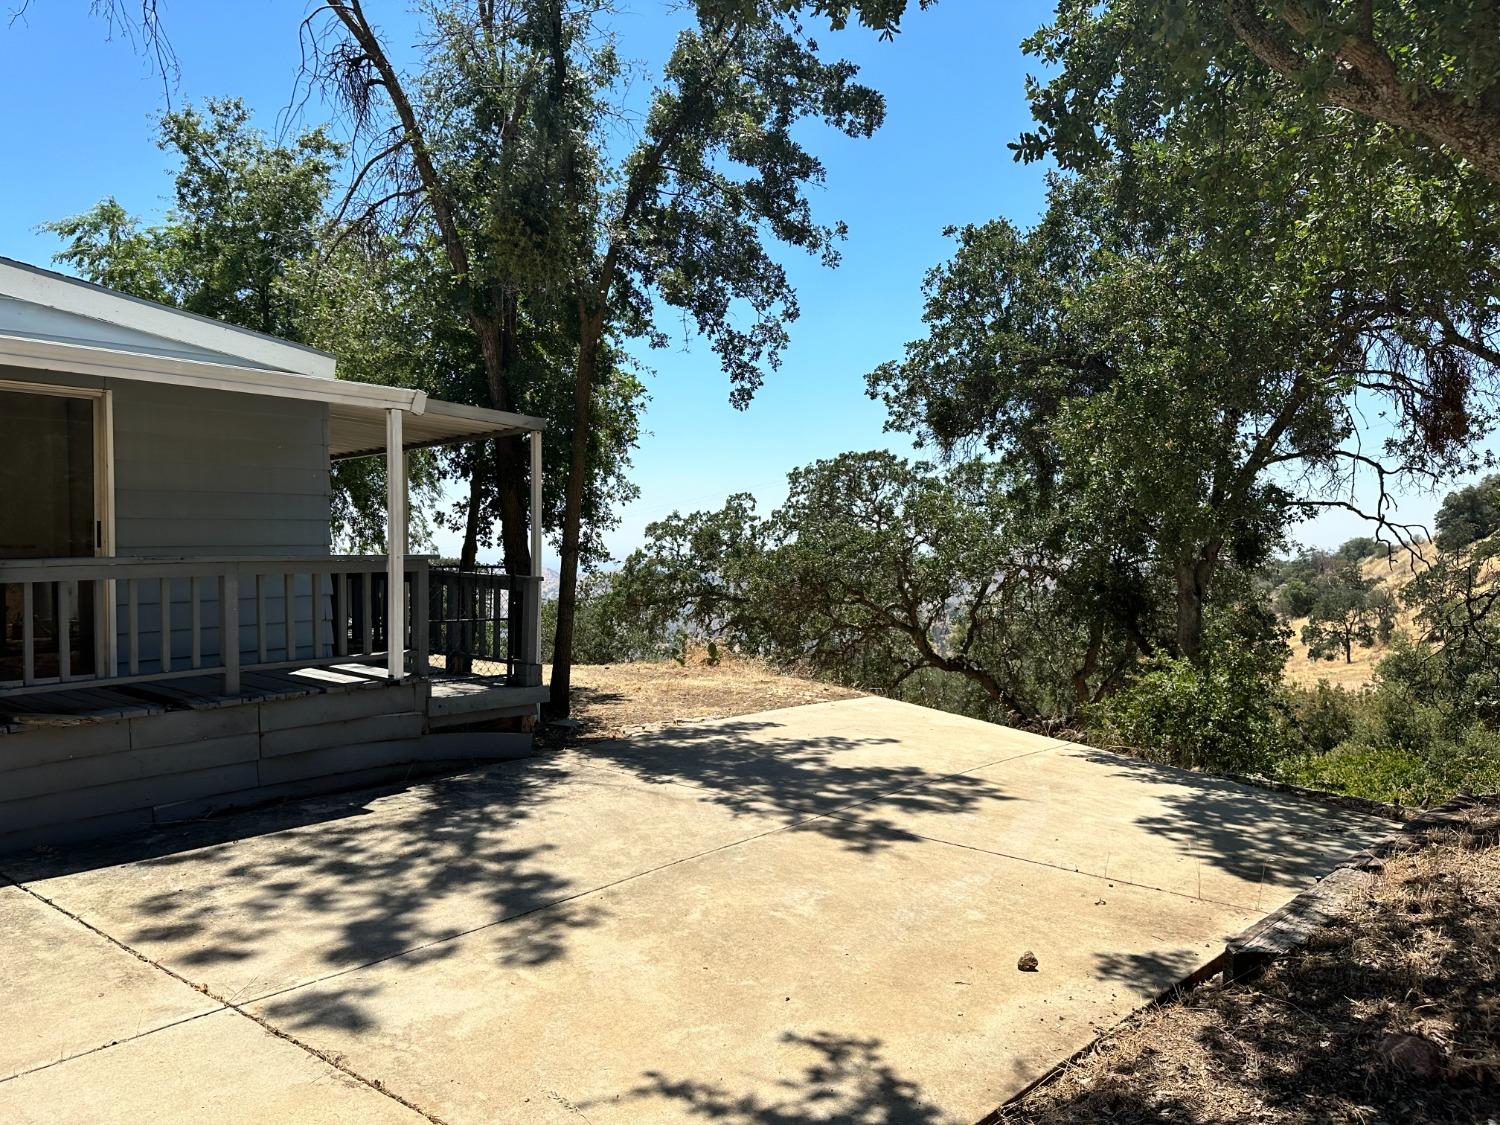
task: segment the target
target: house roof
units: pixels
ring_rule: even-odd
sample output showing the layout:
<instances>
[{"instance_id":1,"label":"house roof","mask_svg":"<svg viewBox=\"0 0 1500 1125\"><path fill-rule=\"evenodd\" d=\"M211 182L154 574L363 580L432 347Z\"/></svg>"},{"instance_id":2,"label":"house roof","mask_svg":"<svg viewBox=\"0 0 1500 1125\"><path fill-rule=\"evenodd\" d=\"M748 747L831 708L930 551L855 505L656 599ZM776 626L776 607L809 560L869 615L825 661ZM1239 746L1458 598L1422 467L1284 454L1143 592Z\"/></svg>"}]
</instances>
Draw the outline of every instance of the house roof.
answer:
<instances>
[{"instance_id":1,"label":"house roof","mask_svg":"<svg viewBox=\"0 0 1500 1125\"><path fill-rule=\"evenodd\" d=\"M541 431L546 421L529 416L429 399L423 391L335 379L334 357L328 354L0 257L0 365L322 402L330 406L330 456L335 460L384 452L387 410L404 411L403 444L408 449L448 444L485 437Z\"/></svg>"},{"instance_id":2,"label":"house roof","mask_svg":"<svg viewBox=\"0 0 1500 1125\"><path fill-rule=\"evenodd\" d=\"M335 378L335 357L329 353L128 294L5 257L0 257L0 296L30 307L0 318L0 325L11 331L21 316L38 327L38 334L85 343L108 344L144 354L212 354L242 366L265 367L323 379Z\"/></svg>"}]
</instances>

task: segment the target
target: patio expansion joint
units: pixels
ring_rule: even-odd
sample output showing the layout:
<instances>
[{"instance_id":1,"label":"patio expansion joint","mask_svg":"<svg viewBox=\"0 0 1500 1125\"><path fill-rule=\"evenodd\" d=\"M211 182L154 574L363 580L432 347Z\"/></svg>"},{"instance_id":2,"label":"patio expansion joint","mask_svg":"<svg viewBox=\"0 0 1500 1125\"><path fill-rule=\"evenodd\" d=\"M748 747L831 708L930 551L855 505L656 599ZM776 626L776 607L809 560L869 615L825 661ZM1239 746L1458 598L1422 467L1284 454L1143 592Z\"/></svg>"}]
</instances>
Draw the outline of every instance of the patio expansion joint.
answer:
<instances>
[{"instance_id":1,"label":"patio expansion joint","mask_svg":"<svg viewBox=\"0 0 1500 1125\"><path fill-rule=\"evenodd\" d=\"M1201 895L1188 894L1149 884L1141 883L1115 876L1101 874L997 850L930 836L906 830L915 839L1054 870L1114 885L1122 885L1196 902L1201 902L1224 907L1252 915L1260 913L1255 907ZM856 818L842 815L851 805L824 815L851 823L857 823Z\"/></svg>"},{"instance_id":2,"label":"patio expansion joint","mask_svg":"<svg viewBox=\"0 0 1500 1125\"><path fill-rule=\"evenodd\" d=\"M218 1007L186 1017L7 1076L0 1081L4 1082L46 1069L74 1059L90 1055L225 1011L231 1011L251 1021L267 1033L292 1045L387 1099L394 1101L436 1125L446 1125L441 1119L378 1081L365 1077L338 1057L314 1047L243 1007L241 1002L232 1001L217 994L206 985L195 983L162 962L146 955L22 882L0 870L0 876L21 891L137 960L159 971L216 1003Z\"/></svg>"}]
</instances>

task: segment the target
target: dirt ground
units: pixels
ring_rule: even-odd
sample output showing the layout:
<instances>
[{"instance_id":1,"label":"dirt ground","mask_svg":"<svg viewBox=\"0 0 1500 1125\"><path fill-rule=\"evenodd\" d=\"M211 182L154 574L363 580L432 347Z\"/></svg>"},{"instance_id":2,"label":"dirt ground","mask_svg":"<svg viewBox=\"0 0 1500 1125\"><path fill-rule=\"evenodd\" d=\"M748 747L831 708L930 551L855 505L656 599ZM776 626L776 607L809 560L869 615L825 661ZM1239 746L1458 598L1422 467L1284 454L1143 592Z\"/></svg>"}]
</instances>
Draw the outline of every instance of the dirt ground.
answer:
<instances>
[{"instance_id":1,"label":"dirt ground","mask_svg":"<svg viewBox=\"0 0 1500 1125\"><path fill-rule=\"evenodd\" d=\"M610 738L681 722L735 716L797 705L857 697L863 693L833 685L780 673L756 661L730 656L711 667L699 653L682 666L673 661L577 666L573 669L574 716L581 724L580 737Z\"/></svg>"},{"instance_id":2,"label":"dirt ground","mask_svg":"<svg viewBox=\"0 0 1500 1125\"><path fill-rule=\"evenodd\" d=\"M1268 1122L1273 1123L1476 1123L1500 1121L1500 812L1493 803L1466 831L1434 833L1419 848L1392 858L1371 879L1368 898L1344 919L1320 929L1306 948L1249 982L1206 985L1134 1016L1095 1044L1085 1056L1003 1113L1000 1121L1020 1125Z\"/></svg>"}]
</instances>

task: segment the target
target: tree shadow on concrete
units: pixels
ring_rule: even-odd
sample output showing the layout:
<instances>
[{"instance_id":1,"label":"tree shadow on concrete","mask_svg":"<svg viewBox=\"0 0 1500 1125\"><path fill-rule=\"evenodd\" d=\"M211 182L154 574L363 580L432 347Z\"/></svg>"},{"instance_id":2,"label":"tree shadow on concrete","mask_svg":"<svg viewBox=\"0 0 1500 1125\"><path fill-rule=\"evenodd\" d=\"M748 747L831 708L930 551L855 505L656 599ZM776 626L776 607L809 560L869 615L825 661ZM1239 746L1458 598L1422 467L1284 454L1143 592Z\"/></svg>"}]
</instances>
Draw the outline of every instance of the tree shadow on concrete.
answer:
<instances>
[{"instance_id":1,"label":"tree shadow on concrete","mask_svg":"<svg viewBox=\"0 0 1500 1125\"><path fill-rule=\"evenodd\" d=\"M492 945L497 968L540 965L567 955L571 933L606 919L604 901L589 895L562 911L559 904L701 850L805 822L851 851L865 853L914 838L892 821L816 819L820 810L881 795L890 809L961 810L992 788L965 777L942 777L912 765L841 763L844 752L894 741L856 738L766 739L766 723L666 733L583 757L571 751L507 763L399 789L301 800L198 822L111 845L75 849L1 865L11 874L116 938L232 1002L263 998L398 956L406 966L455 955L459 937ZM351 982L347 991L277 1001L300 1025L369 1026L369 1005ZM635 825L611 823L620 806L633 804ZM651 816L672 818L656 829Z\"/></svg>"},{"instance_id":2,"label":"tree shadow on concrete","mask_svg":"<svg viewBox=\"0 0 1500 1125\"><path fill-rule=\"evenodd\" d=\"M781 1042L806 1049L813 1057L798 1076L774 1079L771 1093L739 1093L720 1083L676 1078L655 1071L644 1074L642 1083L624 1095L627 1100L641 1103L642 1121L670 1106L674 1112L730 1125L807 1125L845 1122L863 1125L935 1125L952 1119L925 1097L919 1085L901 1076L882 1058L880 1038L840 1036L823 1031L805 1035L786 1032Z\"/></svg>"},{"instance_id":3,"label":"tree shadow on concrete","mask_svg":"<svg viewBox=\"0 0 1500 1125\"><path fill-rule=\"evenodd\" d=\"M1168 950L1125 953L1100 953L1094 955L1094 972L1099 979L1121 983L1139 995L1144 985L1161 992L1165 992L1196 974L1217 951L1210 952L1207 956L1189 950Z\"/></svg>"},{"instance_id":4,"label":"tree shadow on concrete","mask_svg":"<svg viewBox=\"0 0 1500 1125\"><path fill-rule=\"evenodd\" d=\"M946 773L911 763L874 763L859 758L860 751L901 744L899 739L884 737L776 737L779 724L770 720L742 720L701 728L667 728L640 739L588 743L581 750L592 764L652 785L682 784L696 787L705 798L742 816L769 818L781 825L797 824L835 840L849 850L869 855L895 843L919 842L923 838L900 826L902 816L936 812L952 814L972 811L983 800L1007 799L994 781L984 781L964 773ZM847 819L824 815L878 800L883 814Z\"/></svg>"},{"instance_id":5,"label":"tree shadow on concrete","mask_svg":"<svg viewBox=\"0 0 1500 1125\"><path fill-rule=\"evenodd\" d=\"M1301 888L1328 873L1333 867L1394 829L1394 822L1307 798L1152 763L1141 759L1106 751L1088 750L1080 754L1089 761L1122 775L1157 785L1153 794L1166 808L1163 812L1137 817L1133 823L1178 845L1182 852L1207 865L1244 880Z\"/></svg>"},{"instance_id":6,"label":"tree shadow on concrete","mask_svg":"<svg viewBox=\"0 0 1500 1125\"><path fill-rule=\"evenodd\" d=\"M518 845L506 835L573 777L561 764L535 760L504 764L399 790L312 799L218 818L104 847L4 864L7 873L124 943L235 1003L398 956L409 966L453 955L459 937L489 928L502 966L539 964L565 955L570 932L600 923L605 913L595 902L561 913L544 909L592 888L562 872L556 845L545 841ZM367 1026L354 988L328 1002L327 1022L342 1027ZM506 943L502 921L532 916L524 942Z\"/></svg>"}]
</instances>

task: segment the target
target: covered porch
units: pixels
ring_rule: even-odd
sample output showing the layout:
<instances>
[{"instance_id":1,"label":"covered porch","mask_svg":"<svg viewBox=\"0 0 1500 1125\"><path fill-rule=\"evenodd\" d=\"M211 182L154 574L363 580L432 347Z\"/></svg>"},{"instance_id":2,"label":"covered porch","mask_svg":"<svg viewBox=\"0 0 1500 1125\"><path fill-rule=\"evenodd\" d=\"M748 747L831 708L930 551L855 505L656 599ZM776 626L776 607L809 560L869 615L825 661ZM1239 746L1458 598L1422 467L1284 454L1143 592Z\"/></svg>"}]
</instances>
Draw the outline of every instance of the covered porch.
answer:
<instances>
[{"instance_id":1,"label":"covered porch","mask_svg":"<svg viewBox=\"0 0 1500 1125\"><path fill-rule=\"evenodd\" d=\"M471 678L533 705L541 698L539 520L531 520L532 575L510 575L486 567L463 571L408 552L408 452L483 440L521 440L529 444L531 511L541 507L541 419L431 399L416 391L174 358L142 356L51 341L0 339L0 363L23 362L49 379L31 386L6 380L5 388L91 404L95 446L91 479L57 484L58 497L37 501L66 508L70 491L93 493L74 505L96 514L92 552L52 557L0 558L7 627L0 650L0 716L38 714L38 705L53 704L55 714L101 690L161 696L172 681L215 686L217 698L228 701L245 692L250 674L351 666L396 682L409 678ZM115 387L136 383L325 404L327 462L377 455L386 462L388 550L383 555L293 554L220 555L205 551L149 556L116 554L112 401ZM58 381L54 373L107 376L105 390ZM275 507L275 496L257 500Z\"/></svg>"},{"instance_id":2,"label":"covered porch","mask_svg":"<svg viewBox=\"0 0 1500 1125\"><path fill-rule=\"evenodd\" d=\"M407 777L418 766L530 752L529 735L502 732L490 720L509 718L523 730L543 697L539 629L541 577L454 567L409 550L409 451L483 441L528 443L532 559L540 559L541 431L540 419L432 399L418 390L338 379L331 354L0 258L0 824L0 851L126 831L283 796ZM333 464L352 458L381 458L385 470L386 550L380 554L338 554L332 540Z\"/></svg>"}]
</instances>

